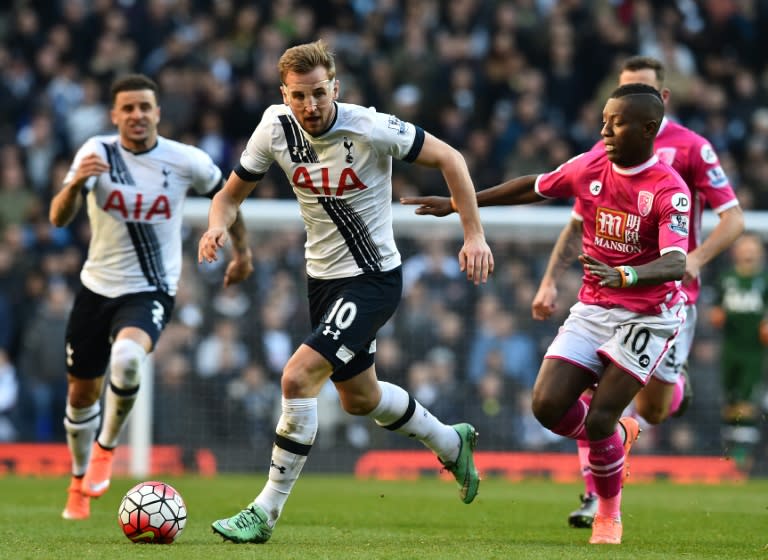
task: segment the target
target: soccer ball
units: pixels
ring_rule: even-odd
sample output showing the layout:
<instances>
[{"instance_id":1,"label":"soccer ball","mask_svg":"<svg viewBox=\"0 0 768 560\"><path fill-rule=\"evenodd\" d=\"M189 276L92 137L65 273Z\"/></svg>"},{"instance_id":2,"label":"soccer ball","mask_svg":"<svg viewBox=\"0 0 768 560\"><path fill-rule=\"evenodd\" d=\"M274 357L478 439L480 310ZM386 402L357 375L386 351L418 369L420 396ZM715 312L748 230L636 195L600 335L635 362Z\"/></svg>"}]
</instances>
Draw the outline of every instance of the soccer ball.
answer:
<instances>
[{"instance_id":1,"label":"soccer ball","mask_svg":"<svg viewBox=\"0 0 768 560\"><path fill-rule=\"evenodd\" d=\"M154 481L147 481L138 484L129 490L123 498L118 510L118 522L126 536L135 543L171 544L180 536L186 524L187 510L181 495L171 486L162 482Z\"/></svg>"}]
</instances>

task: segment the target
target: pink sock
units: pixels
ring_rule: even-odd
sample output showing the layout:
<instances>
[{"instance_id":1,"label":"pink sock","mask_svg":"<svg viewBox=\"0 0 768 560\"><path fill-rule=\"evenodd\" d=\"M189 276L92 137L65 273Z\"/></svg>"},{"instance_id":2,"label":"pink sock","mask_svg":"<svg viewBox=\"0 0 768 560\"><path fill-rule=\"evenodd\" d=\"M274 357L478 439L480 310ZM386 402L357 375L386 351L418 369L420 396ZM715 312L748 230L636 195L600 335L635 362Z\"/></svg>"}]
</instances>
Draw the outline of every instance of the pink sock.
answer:
<instances>
[{"instance_id":1,"label":"pink sock","mask_svg":"<svg viewBox=\"0 0 768 560\"><path fill-rule=\"evenodd\" d=\"M673 389L673 395L672 399L670 403L668 415L672 415L678 410L683 399L684 393L685 379L683 375L679 375L678 379Z\"/></svg>"},{"instance_id":2,"label":"pink sock","mask_svg":"<svg viewBox=\"0 0 768 560\"><path fill-rule=\"evenodd\" d=\"M609 517L617 519L621 519L620 505L621 507L621 489L618 494L610 498L598 498L598 504L597 513L602 516Z\"/></svg>"},{"instance_id":3,"label":"pink sock","mask_svg":"<svg viewBox=\"0 0 768 560\"><path fill-rule=\"evenodd\" d=\"M581 474L583 478L585 486L585 495L596 494L596 489L593 475L589 463L589 454L590 450L588 441L581 439L577 441L577 447L579 462L581 469Z\"/></svg>"},{"instance_id":4,"label":"pink sock","mask_svg":"<svg viewBox=\"0 0 768 560\"><path fill-rule=\"evenodd\" d=\"M587 405L581 400L577 400L558 423L550 430L559 435L573 439L586 439L586 434L584 424L588 409Z\"/></svg>"},{"instance_id":5,"label":"pink sock","mask_svg":"<svg viewBox=\"0 0 768 560\"><path fill-rule=\"evenodd\" d=\"M620 499L621 487L623 479L624 451L622 438L618 429L610 437L595 441L589 441L589 461L593 476L597 493L599 497L599 506L601 514L618 517L620 512Z\"/></svg>"},{"instance_id":6,"label":"pink sock","mask_svg":"<svg viewBox=\"0 0 768 560\"><path fill-rule=\"evenodd\" d=\"M582 477L585 485L585 495L592 495L596 494L594 479L589 464L588 456L589 454L589 442L585 439L577 439L577 450ZM592 399L592 393L585 393L580 396L580 401L584 403L588 409Z\"/></svg>"}]
</instances>

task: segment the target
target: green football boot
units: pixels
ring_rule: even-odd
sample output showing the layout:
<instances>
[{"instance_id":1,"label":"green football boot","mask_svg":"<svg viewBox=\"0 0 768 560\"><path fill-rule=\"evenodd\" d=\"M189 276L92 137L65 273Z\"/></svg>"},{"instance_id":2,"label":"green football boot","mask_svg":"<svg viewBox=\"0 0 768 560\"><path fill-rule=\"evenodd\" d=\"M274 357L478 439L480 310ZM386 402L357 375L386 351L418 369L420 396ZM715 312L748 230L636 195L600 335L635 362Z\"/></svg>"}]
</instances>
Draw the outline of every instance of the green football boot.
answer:
<instances>
[{"instance_id":1,"label":"green football boot","mask_svg":"<svg viewBox=\"0 0 768 560\"><path fill-rule=\"evenodd\" d=\"M212 528L214 532L220 535L225 539L237 543L264 543L268 541L272 534L272 528L268 523L268 517L265 511L255 504L251 504L249 507L243 510L236 515L227 519L216 520L212 524Z\"/></svg>"},{"instance_id":2,"label":"green football boot","mask_svg":"<svg viewBox=\"0 0 768 560\"><path fill-rule=\"evenodd\" d=\"M446 469L453 474L459 486L459 493L463 502L467 504L471 503L477 495L480 481L480 476L478 471L475 466L473 452L477 443L478 434L473 426L467 423L453 425L453 429L458 433L460 440L459 454L455 462L441 462Z\"/></svg>"}]
</instances>

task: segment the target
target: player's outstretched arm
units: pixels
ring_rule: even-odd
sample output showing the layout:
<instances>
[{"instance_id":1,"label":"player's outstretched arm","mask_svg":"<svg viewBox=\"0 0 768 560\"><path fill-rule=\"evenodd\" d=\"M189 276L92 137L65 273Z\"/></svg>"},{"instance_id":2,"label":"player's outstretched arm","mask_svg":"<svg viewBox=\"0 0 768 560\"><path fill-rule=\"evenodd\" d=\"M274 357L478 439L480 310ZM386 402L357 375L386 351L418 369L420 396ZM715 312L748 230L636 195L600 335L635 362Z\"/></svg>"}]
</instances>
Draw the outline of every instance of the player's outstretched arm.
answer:
<instances>
[{"instance_id":1,"label":"player's outstretched arm","mask_svg":"<svg viewBox=\"0 0 768 560\"><path fill-rule=\"evenodd\" d=\"M217 260L217 251L229 241L230 237L229 229L235 224L239 214L239 207L258 182L247 182L232 172L223 188L213 197L208 218L208 229L203 234L199 242L198 253L198 262L212 262Z\"/></svg>"},{"instance_id":2,"label":"player's outstretched arm","mask_svg":"<svg viewBox=\"0 0 768 560\"><path fill-rule=\"evenodd\" d=\"M582 247L582 221L573 217L568 224L563 228L551 253L546 270L540 282L538 290L532 302L532 317L536 320L544 320L549 318L556 309L557 291L556 280L578 256Z\"/></svg>"},{"instance_id":3,"label":"player's outstretched arm","mask_svg":"<svg viewBox=\"0 0 768 560\"><path fill-rule=\"evenodd\" d=\"M535 185L538 175L527 175L511 179L493 187L488 188L478 192L477 197L478 206L519 205L540 202L546 199L538 194L535 190Z\"/></svg>"},{"instance_id":4,"label":"player's outstretched arm","mask_svg":"<svg viewBox=\"0 0 768 560\"><path fill-rule=\"evenodd\" d=\"M442 217L450 214L456 211L452 202L451 197L439 196L426 196L424 197L402 197L400 200L401 204L408 205L420 205L415 210L415 214L422 215L432 215L438 217Z\"/></svg>"},{"instance_id":5,"label":"player's outstretched arm","mask_svg":"<svg viewBox=\"0 0 768 560\"><path fill-rule=\"evenodd\" d=\"M459 262L461 270L465 272L468 279L476 284L487 281L488 275L493 272L494 264L493 255L486 241L477 206L474 187L465 160L459 151L426 132L424 143L415 163L434 168L439 168L445 180L455 205L459 213L464 234L464 244L459 253Z\"/></svg>"},{"instance_id":6,"label":"player's outstretched arm","mask_svg":"<svg viewBox=\"0 0 768 560\"><path fill-rule=\"evenodd\" d=\"M477 192L476 197L477 206L518 205L539 202L546 199L536 193L534 188L537 175L529 175L516 178L487 189ZM457 211L461 214L462 207L456 198L432 196L425 197L404 197L399 200L403 205L419 205L415 213L421 215L432 215L441 217Z\"/></svg>"},{"instance_id":7,"label":"player's outstretched arm","mask_svg":"<svg viewBox=\"0 0 768 560\"><path fill-rule=\"evenodd\" d=\"M585 272L601 278L600 285L613 288L625 288L640 285L655 285L670 281L682 279L685 271L686 255L681 251L670 251L645 265L631 266L610 266L588 255L583 254L579 256L579 261L583 264Z\"/></svg>"}]
</instances>

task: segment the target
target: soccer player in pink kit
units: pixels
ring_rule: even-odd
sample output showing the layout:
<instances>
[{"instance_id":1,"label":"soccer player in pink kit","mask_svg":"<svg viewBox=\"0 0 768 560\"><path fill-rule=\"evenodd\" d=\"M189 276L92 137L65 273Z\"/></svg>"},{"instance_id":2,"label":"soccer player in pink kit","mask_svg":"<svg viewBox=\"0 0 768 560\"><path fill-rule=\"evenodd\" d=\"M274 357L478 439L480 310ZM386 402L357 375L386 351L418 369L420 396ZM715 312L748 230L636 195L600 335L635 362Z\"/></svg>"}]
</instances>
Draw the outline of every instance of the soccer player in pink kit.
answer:
<instances>
[{"instance_id":1,"label":"soccer player in pink kit","mask_svg":"<svg viewBox=\"0 0 768 560\"><path fill-rule=\"evenodd\" d=\"M616 88L604 107L602 132L605 149L578 155L548 174L522 176L477 193L478 206L533 203L546 198L576 198L581 205L583 220L583 252L579 258L584 268L583 284L576 303L547 351L534 385L532 410L543 426L565 437L588 440L590 468L594 476L599 501L590 544L620 544L623 532L620 509L625 456L638 434L637 420L619 417L665 357L685 319L685 297L679 285L684 273L688 241L690 191L678 174L654 154L653 143L664 116L664 104L657 89L640 83ZM419 204L416 214L446 215L451 212L451 200L445 197L401 198L403 204ZM589 387L596 387L590 407L579 397Z\"/></svg>"},{"instance_id":2,"label":"soccer player in pink kit","mask_svg":"<svg viewBox=\"0 0 768 560\"><path fill-rule=\"evenodd\" d=\"M681 416L690 401L690 387L686 370L686 364L693 340L696 323L696 304L700 289L699 273L701 268L733 243L743 230L743 215L735 194L710 143L694 132L664 117L655 141L655 150L660 159L674 168L688 185L692 194L691 221L686 269L682 287L687 297L687 319L673 346L644 389L639 393L634 402L636 413L650 424L659 424L670 416ZM556 281L581 251L582 213L578 200L574 206L573 217L563 230L552 252L547 268L532 304L532 314L535 319L542 320L549 318L555 310L557 295ZM659 61L651 57L635 56L623 62L619 77L619 84L644 83L659 90L666 106L671 93L664 85L664 65ZM585 441L577 441L578 455L585 486L580 507L569 514L569 526L587 528L591 527L597 503L594 480L588 465L587 457L589 450ZM704 209L707 204L718 214L720 222L706 239L702 239L701 222ZM592 149L599 152L604 150L603 142L598 142ZM589 390L582 398L588 403L592 395Z\"/></svg>"}]
</instances>

